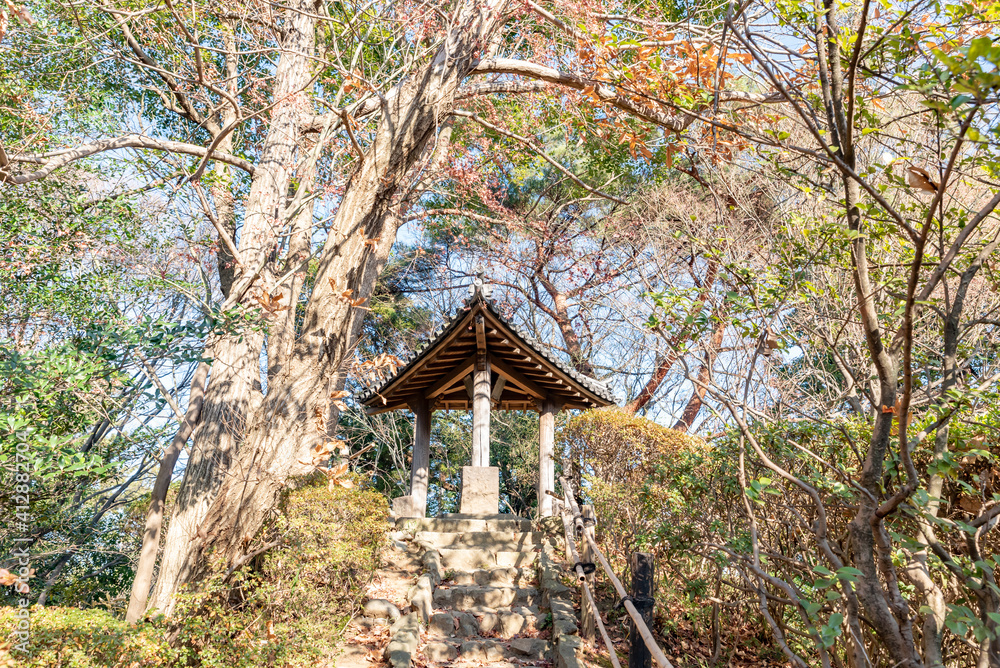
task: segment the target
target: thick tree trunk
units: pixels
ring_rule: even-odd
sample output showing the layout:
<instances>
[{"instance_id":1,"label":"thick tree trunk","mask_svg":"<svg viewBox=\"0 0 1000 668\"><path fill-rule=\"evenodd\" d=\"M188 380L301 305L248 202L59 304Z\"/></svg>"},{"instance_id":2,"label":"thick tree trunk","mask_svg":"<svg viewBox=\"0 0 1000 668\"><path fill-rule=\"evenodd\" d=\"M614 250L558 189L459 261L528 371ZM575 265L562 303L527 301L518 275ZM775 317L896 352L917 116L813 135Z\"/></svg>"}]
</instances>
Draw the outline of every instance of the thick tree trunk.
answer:
<instances>
[{"instance_id":1,"label":"thick tree trunk","mask_svg":"<svg viewBox=\"0 0 1000 668\"><path fill-rule=\"evenodd\" d=\"M191 547L206 536L202 523L244 438L248 423L259 409L262 398L260 364L263 336L249 327L242 331L218 337L209 354L212 358L212 371L203 411L202 421L171 518L159 575L151 606L169 615L172 611L174 595L179 585L192 577ZM275 72L274 105L269 126L248 196L238 250L243 264L240 282L246 277L246 272L268 287L268 259L280 227L279 215L288 190L295 151L298 144L303 92L310 82L315 28L314 2L299 0L287 14L281 55ZM252 299L253 288L230 298L247 303Z\"/></svg>"},{"instance_id":2,"label":"thick tree trunk","mask_svg":"<svg viewBox=\"0 0 1000 668\"><path fill-rule=\"evenodd\" d=\"M314 199L304 200L313 191L316 173L315 157L311 156L304 160L297 175L298 191L289 206L301 210L289 212L293 217L288 247L281 273L294 272L290 278L279 286L278 293L281 297L280 305L288 309L278 312L271 325L267 351L269 384L284 369L292 353L295 340L298 301L305 282L306 270L305 264L310 257L313 227Z\"/></svg>"},{"instance_id":3,"label":"thick tree trunk","mask_svg":"<svg viewBox=\"0 0 1000 668\"><path fill-rule=\"evenodd\" d=\"M312 470L310 449L328 438L325 422L316 418L329 414L329 392L343 382L342 369L360 332L366 311L350 300L369 297L395 237L397 222L391 211L397 206L396 196L406 176L451 108L457 87L477 63L498 26L504 0L482 2L466 1L459 9L445 42L429 64L387 94L376 135L345 191L321 260L316 283L305 312L302 330L285 369L275 375L267 397L246 428L245 441L199 532L200 539L187 547L184 563L195 565L174 582L172 589L205 573L208 556L223 557L232 569L241 565L252 544L274 509L290 478ZM309 53L312 43L308 48L289 49L287 53Z\"/></svg>"}]
</instances>

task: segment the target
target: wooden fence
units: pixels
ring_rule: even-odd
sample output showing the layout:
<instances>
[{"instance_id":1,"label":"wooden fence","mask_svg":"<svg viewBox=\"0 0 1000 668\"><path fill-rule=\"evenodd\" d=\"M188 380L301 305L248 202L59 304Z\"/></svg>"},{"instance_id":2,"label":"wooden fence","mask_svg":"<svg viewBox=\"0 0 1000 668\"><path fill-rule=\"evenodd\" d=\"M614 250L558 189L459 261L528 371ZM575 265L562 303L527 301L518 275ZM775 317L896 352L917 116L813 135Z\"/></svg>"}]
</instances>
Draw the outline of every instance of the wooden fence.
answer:
<instances>
[{"instance_id":1,"label":"wooden fence","mask_svg":"<svg viewBox=\"0 0 1000 668\"><path fill-rule=\"evenodd\" d=\"M596 567L595 556L615 589L622 605L631 618L632 627L629 661L630 668L643 668L649 665L650 658L663 668L674 668L656 643L649 626L652 622L653 584L651 557L642 553L633 554L633 595L628 594L594 539L594 527L596 523L592 508L586 505L582 511L576 502L572 487L567 478L559 477L563 488L562 513L568 556L574 563L574 569L582 589L581 617L582 631L586 637L589 624L596 625L608 649L613 668L621 668L614 646L607 632L592 592ZM583 555L582 559L576 547L576 539L582 539ZM642 606L641 612L637 603Z\"/></svg>"}]
</instances>

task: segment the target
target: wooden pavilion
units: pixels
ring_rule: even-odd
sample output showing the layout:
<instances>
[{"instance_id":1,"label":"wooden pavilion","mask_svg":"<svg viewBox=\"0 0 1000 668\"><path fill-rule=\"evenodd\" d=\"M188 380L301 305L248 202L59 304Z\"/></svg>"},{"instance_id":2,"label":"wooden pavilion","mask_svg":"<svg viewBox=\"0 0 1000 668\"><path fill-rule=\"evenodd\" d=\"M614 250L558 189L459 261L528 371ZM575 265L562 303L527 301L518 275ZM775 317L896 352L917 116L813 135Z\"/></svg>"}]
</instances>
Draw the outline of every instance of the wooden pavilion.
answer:
<instances>
[{"instance_id":1,"label":"wooden pavilion","mask_svg":"<svg viewBox=\"0 0 1000 668\"><path fill-rule=\"evenodd\" d=\"M490 301L491 289L477 278L463 307L405 362L395 375L359 398L370 414L409 408L415 416L410 495L392 500L396 517L422 517L426 515L431 421L433 410L473 410L472 463L462 469L461 514L492 515L499 511L499 468L490 466L490 410L538 410L540 414L538 505L539 516L551 516L553 503L548 491L554 491L554 426L556 413L563 409L587 409L615 404L615 398L603 384L573 369L543 349L542 345L503 318Z\"/></svg>"}]
</instances>

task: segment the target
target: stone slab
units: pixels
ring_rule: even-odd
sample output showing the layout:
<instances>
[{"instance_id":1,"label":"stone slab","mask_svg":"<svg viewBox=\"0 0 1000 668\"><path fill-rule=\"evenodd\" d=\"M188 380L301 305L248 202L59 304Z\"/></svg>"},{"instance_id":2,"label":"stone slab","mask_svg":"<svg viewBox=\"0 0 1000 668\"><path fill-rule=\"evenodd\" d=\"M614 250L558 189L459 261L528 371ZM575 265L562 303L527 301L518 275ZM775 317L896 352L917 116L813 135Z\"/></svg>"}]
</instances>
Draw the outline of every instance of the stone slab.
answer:
<instances>
[{"instance_id":1,"label":"stone slab","mask_svg":"<svg viewBox=\"0 0 1000 668\"><path fill-rule=\"evenodd\" d=\"M462 532L441 532L417 531L414 540L418 543L422 541L439 548L456 549L487 549L516 552L527 551L533 551L545 544L555 545L556 540L540 532L532 532L522 533L493 531L479 532L470 531Z\"/></svg>"},{"instance_id":2,"label":"stone slab","mask_svg":"<svg viewBox=\"0 0 1000 668\"><path fill-rule=\"evenodd\" d=\"M481 517L464 517L456 515L447 515L440 517L408 518L400 518L396 520L396 526L404 533L413 533L421 531L449 532L484 531L519 532L529 532L533 530L532 520L507 516Z\"/></svg>"},{"instance_id":3,"label":"stone slab","mask_svg":"<svg viewBox=\"0 0 1000 668\"><path fill-rule=\"evenodd\" d=\"M424 511L417 504L415 498L411 495L392 498L392 512L397 521L402 518L420 518L424 516Z\"/></svg>"},{"instance_id":4,"label":"stone slab","mask_svg":"<svg viewBox=\"0 0 1000 668\"><path fill-rule=\"evenodd\" d=\"M499 505L499 467L474 467L468 466L462 468L462 484L460 513L464 515L494 515L498 513Z\"/></svg>"}]
</instances>

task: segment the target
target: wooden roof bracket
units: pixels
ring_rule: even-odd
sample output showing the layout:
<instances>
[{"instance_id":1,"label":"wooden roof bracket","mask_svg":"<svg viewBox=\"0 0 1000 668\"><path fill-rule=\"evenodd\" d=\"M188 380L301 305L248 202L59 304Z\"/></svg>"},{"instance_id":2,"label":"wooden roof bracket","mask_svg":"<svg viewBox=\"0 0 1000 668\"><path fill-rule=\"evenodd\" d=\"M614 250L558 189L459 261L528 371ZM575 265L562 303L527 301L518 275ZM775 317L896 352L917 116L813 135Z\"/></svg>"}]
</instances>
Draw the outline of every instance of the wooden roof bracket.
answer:
<instances>
[{"instance_id":1,"label":"wooden roof bracket","mask_svg":"<svg viewBox=\"0 0 1000 668\"><path fill-rule=\"evenodd\" d=\"M475 316L475 324L477 347L477 358L475 367L477 371L486 371L487 351L485 329L485 323L483 315L480 313Z\"/></svg>"},{"instance_id":2,"label":"wooden roof bracket","mask_svg":"<svg viewBox=\"0 0 1000 668\"><path fill-rule=\"evenodd\" d=\"M436 397L452 387L455 384L460 381L474 369L477 361L478 353L473 353L443 377L427 391L426 396L430 399Z\"/></svg>"},{"instance_id":3,"label":"wooden roof bracket","mask_svg":"<svg viewBox=\"0 0 1000 668\"><path fill-rule=\"evenodd\" d=\"M490 355L490 361L492 370L536 399L543 399L548 395L545 391L527 378L518 371L496 357Z\"/></svg>"}]
</instances>

